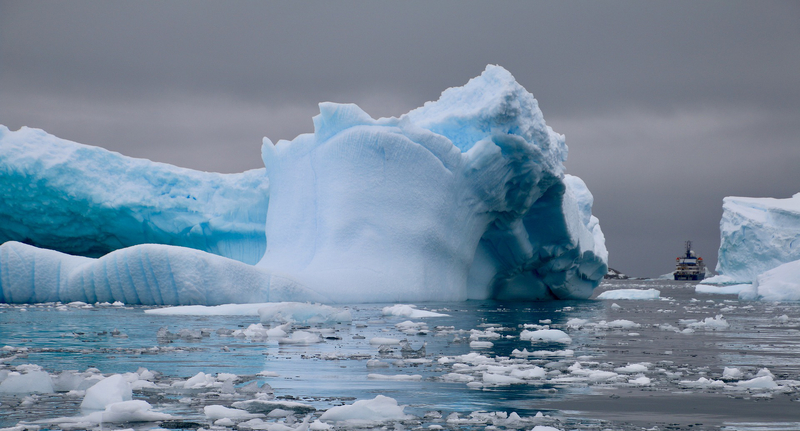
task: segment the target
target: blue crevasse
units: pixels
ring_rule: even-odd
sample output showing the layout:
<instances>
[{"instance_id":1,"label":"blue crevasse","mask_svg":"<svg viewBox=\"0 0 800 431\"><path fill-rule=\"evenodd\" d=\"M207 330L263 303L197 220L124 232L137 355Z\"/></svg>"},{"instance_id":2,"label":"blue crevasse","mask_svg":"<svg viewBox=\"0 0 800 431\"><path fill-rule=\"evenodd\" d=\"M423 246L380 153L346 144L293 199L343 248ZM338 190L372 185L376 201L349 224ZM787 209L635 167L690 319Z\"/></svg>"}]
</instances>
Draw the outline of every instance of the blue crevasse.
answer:
<instances>
[{"instance_id":1,"label":"blue crevasse","mask_svg":"<svg viewBox=\"0 0 800 431\"><path fill-rule=\"evenodd\" d=\"M504 68L491 66L463 87L447 89L439 99L398 118L373 119L355 105L323 103L314 121L315 132L273 145L266 137L261 148L267 174L254 189L270 200L239 197L220 206L237 205L239 217L267 211L262 231L253 233L267 238L266 247L242 253L248 263L258 254L258 263L253 266L208 253L163 245L138 245L116 251L97 259L73 257L11 241L0 246L0 288L5 302L68 301L72 300L162 304L209 304L293 300L329 302L424 301L488 298L530 299L587 298L606 272L607 254L598 221L591 214L592 196L581 179L563 174L567 151L564 138L547 127L535 99ZM47 223L37 230L48 231Z\"/></svg>"}]
</instances>

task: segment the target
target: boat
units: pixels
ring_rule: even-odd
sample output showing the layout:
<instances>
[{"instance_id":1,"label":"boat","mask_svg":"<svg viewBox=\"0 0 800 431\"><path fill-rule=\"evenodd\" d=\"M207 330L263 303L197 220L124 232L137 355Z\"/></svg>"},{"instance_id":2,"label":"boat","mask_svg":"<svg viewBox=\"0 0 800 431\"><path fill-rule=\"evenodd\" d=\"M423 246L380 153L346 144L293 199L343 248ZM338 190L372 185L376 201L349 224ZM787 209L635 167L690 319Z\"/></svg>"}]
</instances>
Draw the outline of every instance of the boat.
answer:
<instances>
[{"instance_id":1,"label":"boat","mask_svg":"<svg viewBox=\"0 0 800 431\"><path fill-rule=\"evenodd\" d=\"M695 253L691 248L691 241L685 241L685 254L676 258L676 269L674 273L674 280L703 280L705 276L705 266L702 257L697 257Z\"/></svg>"}]
</instances>

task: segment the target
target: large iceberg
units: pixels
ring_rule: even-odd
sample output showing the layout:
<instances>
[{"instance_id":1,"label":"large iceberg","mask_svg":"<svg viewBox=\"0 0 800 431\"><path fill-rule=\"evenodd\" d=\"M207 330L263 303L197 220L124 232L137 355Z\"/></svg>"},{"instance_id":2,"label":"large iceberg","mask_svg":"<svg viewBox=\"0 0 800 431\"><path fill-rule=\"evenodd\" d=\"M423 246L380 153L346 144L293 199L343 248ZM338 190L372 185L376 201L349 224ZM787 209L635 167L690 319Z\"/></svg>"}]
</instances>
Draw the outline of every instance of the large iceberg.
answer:
<instances>
[{"instance_id":1,"label":"large iceberg","mask_svg":"<svg viewBox=\"0 0 800 431\"><path fill-rule=\"evenodd\" d=\"M720 225L721 240L716 271L721 275L703 281L707 283L740 284L754 282L760 274L792 261L800 260L800 193L786 199L734 197L726 197L723 201L723 214Z\"/></svg>"},{"instance_id":2,"label":"large iceberg","mask_svg":"<svg viewBox=\"0 0 800 431\"><path fill-rule=\"evenodd\" d=\"M15 216L14 238L39 245L65 221L90 231L87 235L72 226L57 234L61 243L96 241L143 230L134 223L114 224L105 219L118 213L159 227L160 240L152 240L154 228L130 242L186 245L217 254L166 245L134 245L96 259L72 256L15 242L0 245L0 299L7 302L70 301L118 301L147 304L216 304L231 302L298 301L338 302L443 301L490 298L520 299L588 298L607 271L607 253L598 221L591 214L592 196L581 179L563 174L567 151L563 136L546 126L536 100L504 68L489 65L483 73L463 87L447 89L439 99L398 118L373 119L355 105L322 103L312 133L273 145L266 137L261 148L266 170L233 175L206 174L133 159L71 143L68 151L41 131L22 130L57 147L46 151L3 128L0 143L15 153L1 174L12 179L2 192L16 199L0 212L0 217ZM36 188L38 183L45 184L47 205L25 196L25 188ZM101 182L106 175L114 180L110 187L94 184L82 190L74 184ZM51 217L45 208L53 205L64 220ZM109 207L115 210L99 217L94 213ZM105 232L91 231L96 225L109 226ZM59 167L52 174L43 165ZM100 175L91 171L102 164Z\"/></svg>"},{"instance_id":3,"label":"large iceberg","mask_svg":"<svg viewBox=\"0 0 800 431\"><path fill-rule=\"evenodd\" d=\"M57 138L41 130L24 127L13 132L0 124L0 242L17 241L66 253L97 257L118 249L144 243L159 243L194 248L252 264L259 261L266 247L264 228L269 197L267 180L262 169L236 174L207 173L129 157L97 147L88 146Z\"/></svg>"}]
</instances>

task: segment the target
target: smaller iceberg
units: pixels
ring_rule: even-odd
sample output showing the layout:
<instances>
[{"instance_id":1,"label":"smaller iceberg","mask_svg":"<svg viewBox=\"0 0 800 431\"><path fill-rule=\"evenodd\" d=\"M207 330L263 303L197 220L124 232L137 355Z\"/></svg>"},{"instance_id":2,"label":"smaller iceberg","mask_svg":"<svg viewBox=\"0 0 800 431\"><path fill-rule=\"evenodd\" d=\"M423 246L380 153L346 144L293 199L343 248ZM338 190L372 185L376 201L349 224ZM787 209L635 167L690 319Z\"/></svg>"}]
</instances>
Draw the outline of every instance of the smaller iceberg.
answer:
<instances>
[{"instance_id":1,"label":"smaller iceberg","mask_svg":"<svg viewBox=\"0 0 800 431\"><path fill-rule=\"evenodd\" d=\"M720 275L702 281L709 284L734 284L753 283L760 274L792 261L800 260L800 193L786 199L734 197L726 197L723 201L723 215L720 223L721 239L716 270Z\"/></svg>"}]
</instances>

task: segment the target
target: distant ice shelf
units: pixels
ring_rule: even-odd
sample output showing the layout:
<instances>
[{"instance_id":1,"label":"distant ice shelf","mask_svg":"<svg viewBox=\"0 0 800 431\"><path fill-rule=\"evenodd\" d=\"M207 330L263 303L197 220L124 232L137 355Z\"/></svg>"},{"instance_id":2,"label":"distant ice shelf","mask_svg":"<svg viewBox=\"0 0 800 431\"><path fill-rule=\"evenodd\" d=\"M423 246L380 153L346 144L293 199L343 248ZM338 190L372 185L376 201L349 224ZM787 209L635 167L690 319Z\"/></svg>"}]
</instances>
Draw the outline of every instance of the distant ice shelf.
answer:
<instances>
[{"instance_id":1,"label":"distant ice shelf","mask_svg":"<svg viewBox=\"0 0 800 431\"><path fill-rule=\"evenodd\" d=\"M0 248L0 300L7 302L78 301L121 301L132 304L201 305L271 301L360 302L408 302L477 299L529 299L588 298L607 272L607 251L598 220L591 213L593 197L581 178L563 174L567 151L564 138L546 125L536 100L501 66L488 66L481 76L398 118L373 119L356 105L322 103L314 122L315 132L273 145L266 137L261 148L266 169L228 175L203 173L138 159L58 139L36 129L0 130L0 172L3 196L0 237L87 256L81 258L8 240Z\"/></svg>"}]
</instances>

